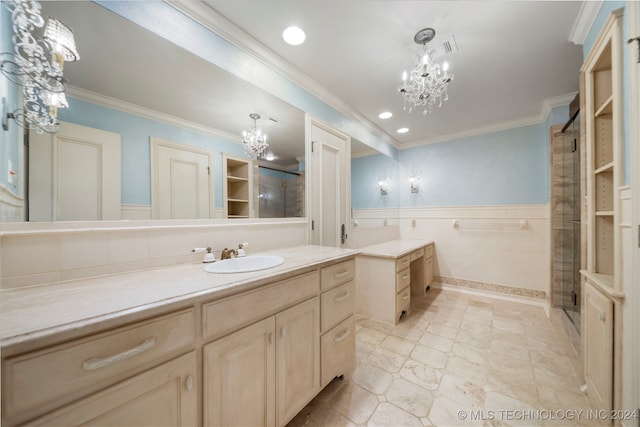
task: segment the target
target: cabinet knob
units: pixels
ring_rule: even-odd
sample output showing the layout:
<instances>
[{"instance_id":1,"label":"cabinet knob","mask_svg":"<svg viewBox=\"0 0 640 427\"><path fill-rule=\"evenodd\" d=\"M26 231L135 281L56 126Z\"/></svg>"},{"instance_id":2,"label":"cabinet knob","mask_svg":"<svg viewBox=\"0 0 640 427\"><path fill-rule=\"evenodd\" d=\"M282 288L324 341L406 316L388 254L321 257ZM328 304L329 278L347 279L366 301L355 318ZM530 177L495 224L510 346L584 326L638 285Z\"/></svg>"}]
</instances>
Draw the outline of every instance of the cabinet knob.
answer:
<instances>
[{"instance_id":1,"label":"cabinet knob","mask_svg":"<svg viewBox=\"0 0 640 427\"><path fill-rule=\"evenodd\" d=\"M273 339L274 335L272 331L271 333L268 334L268 340L269 344L273 344Z\"/></svg>"},{"instance_id":2,"label":"cabinet knob","mask_svg":"<svg viewBox=\"0 0 640 427\"><path fill-rule=\"evenodd\" d=\"M280 330L280 333L281 337L285 337L286 335L286 329L283 325Z\"/></svg>"},{"instance_id":3,"label":"cabinet knob","mask_svg":"<svg viewBox=\"0 0 640 427\"><path fill-rule=\"evenodd\" d=\"M188 391L192 391L194 386L194 380L192 375L188 375L186 378L185 382L185 386Z\"/></svg>"},{"instance_id":4,"label":"cabinet knob","mask_svg":"<svg viewBox=\"0 0 640 427\"><path fill-rule=\"evenodd\" d=\"M599 320L604 322L605 320L605 313L603 311L599 311L599 315L598 316Z\"/></svg>"}]
</instances>

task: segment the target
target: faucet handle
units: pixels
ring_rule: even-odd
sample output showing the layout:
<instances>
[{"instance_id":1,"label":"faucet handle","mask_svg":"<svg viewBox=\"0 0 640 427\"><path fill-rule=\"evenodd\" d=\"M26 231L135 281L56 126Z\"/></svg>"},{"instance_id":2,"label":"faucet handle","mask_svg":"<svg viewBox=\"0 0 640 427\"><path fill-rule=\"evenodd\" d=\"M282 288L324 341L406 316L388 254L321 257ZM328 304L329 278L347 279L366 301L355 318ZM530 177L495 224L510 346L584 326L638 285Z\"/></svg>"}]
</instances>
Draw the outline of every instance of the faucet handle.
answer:
<instances>
[{"instance_id":1,"label":"faucet handle","mask_svg":"<svg viewBox=\"0 0 640 427\"><path fill-rule=\"evenodd\" d=\"M250 244L247 242L243 242L238 245L237 255L238 257L242 257L246 256L246 251L245 253L244 247L246 247Z\"/></svg>"},{"instance_id":2,"label":"faucet handle","mask_svg":"<svg viewBox=\"0 0 640 427\"><path fill-rule=\"evenodd\" d=\"M208 247L204 248L195 248L190 251L194 253L199 253L206 252L203 259L202 263L208 263L215 262L216 260L211 247Z\"/></svg>"}]
</instances>

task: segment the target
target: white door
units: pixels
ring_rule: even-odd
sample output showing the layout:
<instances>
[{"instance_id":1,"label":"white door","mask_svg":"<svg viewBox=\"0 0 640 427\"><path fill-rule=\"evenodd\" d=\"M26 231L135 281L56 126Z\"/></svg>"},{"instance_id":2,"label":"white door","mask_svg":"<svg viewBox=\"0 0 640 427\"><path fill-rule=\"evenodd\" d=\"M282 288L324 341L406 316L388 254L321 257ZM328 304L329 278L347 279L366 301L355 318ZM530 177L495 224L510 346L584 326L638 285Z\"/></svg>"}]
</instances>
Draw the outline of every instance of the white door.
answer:
<instances>
[{"instance_id":1,"label":"white door","mask_svg":"<svg viewBox=\"0 0 640 427\"><path fill-rule=\"evenodd\" d=\"M29 221L109 220L119 220L121 216L121 148L120 135L114 133L70 123L60 122L59 131L54 134L38 134L31 131L29 139Z\"/></svg>"},{"instance_id":2,"label":"white door","mask_svg":"<svg viewBox=\"0 0 640 427\"><path fill-rule=\"evenodd\" d=\"M155 219L190 219L213 218L214 209L213 184L211 172L212 167L213 153L195 148L158 139L151 137L152 195L152 207Z\"/></svg>"},{"instance_id":3,"label":"white door","mask_svg":"<svg viewBox=\"0 0 640 427\"><path fill-rule=\"evenodd\" d=\"M340 247L345 247L349 231L347 222L349 205L349 196L350 170L348 157L350 152L350 138L333 129L314 120L310 120L311 155L311 192L310 197L311 243L325 246Z\"/></svg>"}]
</instances>

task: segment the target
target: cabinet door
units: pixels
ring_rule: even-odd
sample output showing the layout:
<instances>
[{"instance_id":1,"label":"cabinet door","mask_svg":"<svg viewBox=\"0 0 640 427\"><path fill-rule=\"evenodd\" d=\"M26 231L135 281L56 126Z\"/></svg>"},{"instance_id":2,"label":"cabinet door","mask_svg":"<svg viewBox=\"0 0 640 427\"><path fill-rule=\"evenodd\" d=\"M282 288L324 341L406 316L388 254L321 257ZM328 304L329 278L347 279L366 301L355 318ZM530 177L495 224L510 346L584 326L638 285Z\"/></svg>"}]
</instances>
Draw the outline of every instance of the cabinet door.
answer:
<instances>
[{"instance_id":1,"label":"cabinet door","mask_svg":"<svg viewBox=\"0 0 640 427\"><path fill-rule=\"evenodd\" d=\"M50 414L22 426L49 426L53 425L76 426L90 425L95 426L194 426L197 422L197 409L196 360L195 353L192 352L154 368L86 398L80 400Z\"/></svg>"},{"instance_id":2,"label":"cabinet door","mask_svg":"<svg viewBox=\"0 0 640 427\"><path fill-rule=\"evenodd\" d=\"M588 282L585 286L585 375L589 395L597 408L608 410L612 409L613 359L613 303L610 299Z\"/></svg>"},{"instance_id":3,"label":"cabinet door","mask_svg":"<svg viewBox=\"0 0 640 427\"><path fill-rule=\"evenodd\" d=\"M319 316L320 311L319 298L316 297L308 301L297 305L275 316L278 342L277 374L278 382L278 425L284 425L300 411L320 390L320 383Z\"/></svg>"},{"instance_id":4,"label":"cabinet door","mask_svg":"<svg viewBox=\"0 0 640 427\"><path fill-rule=\"evenodd\" d=\"M204 378L203 390L204 426L275 426L275 339L274 335L275 319L271 317L241 330L205 346L203 352Z\"/></svg>"}]
</instances>

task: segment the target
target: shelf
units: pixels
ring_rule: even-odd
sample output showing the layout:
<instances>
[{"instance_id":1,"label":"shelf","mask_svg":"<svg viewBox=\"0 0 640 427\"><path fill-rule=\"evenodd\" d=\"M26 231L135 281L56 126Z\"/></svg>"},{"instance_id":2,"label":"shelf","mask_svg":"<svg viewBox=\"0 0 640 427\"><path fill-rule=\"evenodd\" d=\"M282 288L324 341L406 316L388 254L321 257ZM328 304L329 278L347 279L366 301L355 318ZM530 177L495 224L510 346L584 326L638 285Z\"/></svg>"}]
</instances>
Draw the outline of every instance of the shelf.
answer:
<instances>
[{"instance_id":1,"label":"shelf","mask_svg":"<svg viewBox=\"0 0 640 427\"><path fill-rule=\"evenodd\" d=\"M614 211L596 211L596 216L614 216Z\"/></svg>"},{"instance_id":2,"label":"shelf","mask_svg":"<svg viewBox=\"0 0 640 427\"><path fill-rule=\"evenodd\" d=\"M614 162L612 161L594 170L593 174L599 174L605 172L613 171L614 167Z\"/></svg>"},{"instance_id":3,"label":"shelf","mask_svg":"<svg viewBox=\"0 0 640 427\"><path fill-rule=\"evenodd\" d=\"M612 108L613 104L613 95L610 95L604 102L595 112L594 116L597 117L608 115L611 115L613 112Z\"/></svg>"},{"instance_id":4,"label":"shelf","mask_svg":"<svg viewBox=\"0 0 640 427\"><path fill-rule=\"evenodd\" d=\"M248 178L242 177L233 176L227 175L227 178L228 182L243 182L248 181Z\"/></svg>"},{"instance_id":5,"label":"shelf","mask_svg":"<svg viewBox=\"0 0 640 427\"><path fill-rule=\"evenodd\" d=\"M246 199L239 199L227 198L228 202L246 203L250 202Z\"/></svg>"},{"instance_id":6,"label":"shelf","mask_svg":"<svg viewBox=\"0 0 640 427\"><path fill-rule=\"evenodd\" d=\"M247 215L234 215L230 214L229 216L228 214L228 218L249 218L249 216Z\"/></svg>"}]
</instances>

